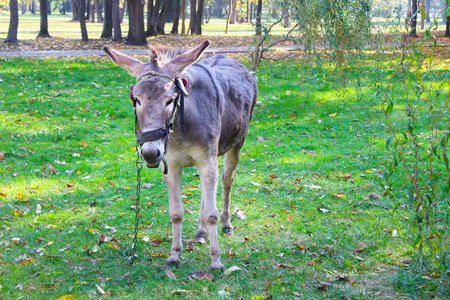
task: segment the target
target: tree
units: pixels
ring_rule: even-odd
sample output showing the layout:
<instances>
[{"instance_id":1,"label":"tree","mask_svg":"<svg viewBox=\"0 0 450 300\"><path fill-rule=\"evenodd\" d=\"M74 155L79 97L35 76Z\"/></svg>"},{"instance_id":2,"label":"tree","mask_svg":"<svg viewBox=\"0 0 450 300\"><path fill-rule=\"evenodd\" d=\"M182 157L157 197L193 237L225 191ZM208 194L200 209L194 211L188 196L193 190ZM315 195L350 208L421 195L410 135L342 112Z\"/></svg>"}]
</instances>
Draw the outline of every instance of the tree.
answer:
<instances>
[{"instance_id":1,"label":"tree","mask_svg":"<svg viewBox=\"0 0 450 300\"><path fill-rule=\"evenodd\" d=\"M79 9L79 14L80 18L79 19L81 30L82 40L83 42L87 42L89 40L88 37L86 26L86 17L85 19L86 10L85 12L86 6L86 0L77 0L80 2L78 3Z\"/></svg>"},{"instance_id":2,"label":"tree","mask_svg":"<svg viewBox=\"0 0 450 300\"><path fill-rule=\"evenodd\" d=\"M195 30L194 25L195 27L196 11L197 4L196 0L190 0L190 26L189 26L191 33L191 35L193 35L195 34Z\"/></svg>"},{"instance_id":3,"label":"tree","mask_svg":"<svg viewBox=\"0 0 450 300\"><path fill-rule=\"evenodd\" d=\"M48 21L47 17L48 13L47 8L48 10L47 1L48 0L40 0L40 30L38 35L37 38L47 38L51 37L48 31Z\"/></svg>"},{"instance_id":4,"label":"tree","mask_svg":"<svg viewBox=\"0 0 450 300\"><path fill-rule=\"evenodd\" d=\"M228 32L228 30L230 22L231 15L231 11L229 8L228 12L226 23L225 34L229 33ZM229 7L230 9L232 6L232 0L229 0Z\"/></svg>"},{"instance_id":5,"label":"tree","mask_svg":"<svg viewBox=\"0 0 450 300\"><path fill-rule=\"evenodd\" d=\"M113 40L116 41L118 41L122 39L121 29L120 22L120 12L119 1L121 0L112 0L112 19L114 34Z\"/></svg>"},{"instance_id":6,"label":"tree","mask_svg":"<svg viewBox=\"0 0 450 300\"><path fill-rule=\"evenodd\" d=\"M127 44L132 45L146 45L147 42L146 37L144 23L144 6L145 2L138 0L128 0L129 22L129 28L127 40Z\"/></svg>"},{"instance_id":7,"label":"tree","mask_svg":"<svg viewBox=\"0 0 450 300\"><path fill-rule=\"evenodd\" d=\"M153 33L153 19L154 1L152 0L148 0L147 5L147 27L146 34L147 36L151 36Z\"/></svg>"},{"instance_id":8,"label":"tree","mask_svg":"<svg viewBox=\"0 0 450 300\"><path fill-rule=\"evenodd\" d=\"M19 20L18 11L18 1L16 0L10 0L9 7L10 5L10 21L7 38L5 39L5 43L17 44L17 37Z\"/></svg>"},{"instance_id":9,"label":"tree","mask_svg":"<svg viewBox=\"0 0 450 300\"><path fill-rule=\"evenodd\" d=\"M77 0L70 0L71 9L72 13L72 21L78 21L79 19L79 13L78 4ZM39 1L42 2L42 0ZM41 7L42 9L42 4Z\"/></svg>"},{"instance_id":10,"label":"tree","mask_svg":"<svg viewBox=\"0 0 450 300\"><path fill-rule=\"evenodd\" d=\"M181 14L182 20L182 35L185 35L186 34L185 27L186 8L186 0L182 0Z\"/></svg>"},{"instance_id":11,"label":"tree","mask_svg":"<svg viewBox=\"0 0 450 300\"><path fill-rule=\"evenodd\" d=\"M237 21L236 18L237 0L231 0L231 4L229 8L229 13L230 17L229 24L236 24Z\"/></svg>"},{"instance_id":12,"label":"tree","mask_svg":"<svg viewBox=\"0 0 450 300\"><path fill-rule=\"evenodd\" d=\"M94 0L94 10L97 15L97 23L102 23L103 21L102 12L100 7L99 0ZM92 19L92 22L94 22L94 16Z\"/></svg>"},{"instance_id":13,"label":"tree","mask_svg":"<svg viewBox=\"0 0 450 300\"><path fill-rule=\"evenodd\" d=\"M164 30L165 24L167 20L168 16L172 6L173 1L171 0L164 0L163 7L164 8L162 8L157 21L157 26L156 28L157 34L165 34Z\"/></svg>"},{"instance_id":14,"label":"tree","mask_svg":"<svg viewBox=\"0 0 450 300\"><path fill-rule=\"evenodd\" d=\"M196 13L194 28L195 30L195 34L200 35L202 34L202 27L201 29L202 24L204 8L204 0L198 0L197 12Z\"/></svg>"},{"instance_id":15,"label":"tree","mask_svg":"<svg viewBox=\"0 0 450 300\"><path fill-rule=\"evenodd\" d=\"M101 36L101 38L111 38L112 36L112 0L104 0L104 19L103 28Z\"/></svg>"},{"instance_id":16,"label":"tree","mask_svg":"<svg viewBox=\"0 0 450 300\"><path fill-rule=\"evenodd\" d=\"M417 15L418 13L417 0L412 0L411 7L411 26L411 30L409 35L412 37L417 37L416 29L417 27Z\"/></svg>"},{"instance_id":17,"label":"tree","mask_svg":"<svg viewBox=\"0 0 450 300\"><path fill-rule=\"evenodd\" d=\"M174 11L174 17L172 29L170 33L173 34L178 34L179 18L180 18L181 6L180 0L175 0Z\"/></svg>"},{"instance_id":18,"label":"tree","mask_svg":"<svg viewBox=\"0 0 450 300\"><path fill-rule=\"evenodd\" d=\"M261 14L262 16L262 0L258 0L257 4L256 21L256 33L259 37L261 35L262 31Z\"/></svg>"},{"instance_id":19,"label":"tree","mask_svg":"<svg viewBox=\"0 0 450 300\"><path fill-rule=\"evenodd\" d=\"M283 17L284 21L283 24L283 28L289 28L290 26L290 15L289 6L289 2L288 0L284 0L283 3L283 8L282 6L283 12Z\"/></svg>"},{"instance_id":20,"label":"tree","mask_svg":"<svg viewBox=\"0 0 450 300\"><path fill-rule=\"evenodd\" d=\"M447 7L444 13L444 14L446 17L446 22L445 37L450 37L450 14L449 16L450 11L448 7ZM449 4L449 0L447 0L443 3L448 5Z\"/></svg>"}]
</instances>

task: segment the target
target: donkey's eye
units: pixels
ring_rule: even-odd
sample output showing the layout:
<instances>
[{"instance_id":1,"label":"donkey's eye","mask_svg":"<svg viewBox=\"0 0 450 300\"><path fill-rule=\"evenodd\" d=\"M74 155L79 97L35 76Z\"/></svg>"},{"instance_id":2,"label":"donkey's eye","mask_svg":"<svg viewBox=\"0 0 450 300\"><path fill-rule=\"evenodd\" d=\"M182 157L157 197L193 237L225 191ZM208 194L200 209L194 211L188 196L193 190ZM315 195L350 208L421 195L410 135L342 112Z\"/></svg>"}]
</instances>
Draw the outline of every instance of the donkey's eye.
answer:
<instances>
[{"instance_id":1,"label":"donkey's eye","mask_svg":"<svg viewBox=\"0 0 450 300\"><path fill-rule=\"evenodd\" d=\"M167 106L173 103L174 99L175 98L171 98L168 102L167 101L165 106Z\"/></svg>"}]
</instances>

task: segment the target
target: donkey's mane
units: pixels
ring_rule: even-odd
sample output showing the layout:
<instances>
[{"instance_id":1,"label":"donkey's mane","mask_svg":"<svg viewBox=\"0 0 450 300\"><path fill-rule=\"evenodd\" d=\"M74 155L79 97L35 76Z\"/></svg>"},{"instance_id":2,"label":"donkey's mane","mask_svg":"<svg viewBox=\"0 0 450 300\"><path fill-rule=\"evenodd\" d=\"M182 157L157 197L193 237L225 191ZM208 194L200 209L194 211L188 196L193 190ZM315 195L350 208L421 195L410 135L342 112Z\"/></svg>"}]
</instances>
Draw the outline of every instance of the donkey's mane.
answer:
<instances>
[{"instance_id":1,"label":"donkey's mane","mask_svg":"<svg viewBox=\"0 0 450 300\"><path fill-rule=\"evenodd\" d=\"M150 59L153 60L163 62L168 62L173 60L179 55L185 52L184 50L171 48L163 45L157 45L155 46L149 46L150 50Z\"/></svg>"}]
</instances>

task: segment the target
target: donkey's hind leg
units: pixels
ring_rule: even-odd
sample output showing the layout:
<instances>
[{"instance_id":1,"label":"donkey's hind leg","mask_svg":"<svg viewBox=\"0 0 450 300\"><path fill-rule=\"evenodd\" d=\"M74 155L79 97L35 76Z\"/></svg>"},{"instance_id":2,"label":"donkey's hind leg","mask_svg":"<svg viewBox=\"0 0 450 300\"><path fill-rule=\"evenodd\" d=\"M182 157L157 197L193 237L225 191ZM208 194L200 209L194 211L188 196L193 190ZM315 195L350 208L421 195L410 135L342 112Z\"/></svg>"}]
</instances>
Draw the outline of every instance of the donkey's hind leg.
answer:
<instances>
[{"instance_id":1,"label":"donkey's hind leg","mask_svg":"<svg viewBox=\"0 0 450 300\"><path fill-rule=\"evenodd\" d=\"M222 232L228 235L233 235L233 227L230 221L231 220L230 207L230 198L231 190L234 180L235 174L235 170L239 161L240 152L243 142L240 145L233 148L224 155L224 165L222 178L223 192L223 202L221 218L223 226L222 228Z\"/></svg>"}]
</instances>

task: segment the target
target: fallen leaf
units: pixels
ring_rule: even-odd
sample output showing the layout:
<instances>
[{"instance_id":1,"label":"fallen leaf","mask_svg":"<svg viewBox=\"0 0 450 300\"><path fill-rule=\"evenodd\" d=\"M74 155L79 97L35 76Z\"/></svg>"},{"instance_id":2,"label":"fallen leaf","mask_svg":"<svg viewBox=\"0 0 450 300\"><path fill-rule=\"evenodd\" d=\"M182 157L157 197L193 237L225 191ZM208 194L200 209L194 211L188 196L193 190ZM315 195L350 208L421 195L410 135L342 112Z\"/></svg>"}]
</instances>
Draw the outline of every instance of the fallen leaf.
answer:
<instances>
[{"instance_id":1,"label":"fallen leaf","mask_svg":"<svg viewBox=\"0 0 450 300\"><path fill-rule=\"evenodd\" d=\"M55 168L51 165L49 165L48 169L50 172L50 173L54 175L55 173L56 175L56 171Z\"/></svg>"},{"instance_id":2,"label":"fallen leaf","mask_svg":"<svg viewBox=\"0 0 450 300\"><path fill-rule=\"evenodd\" d=\"M335 117L337 114L337 113L333 113L328 115L331 117Z\"/></svg>"},{"instance_id":3,"label":"fallen leaf","mask_svg":"<svg viewBox=\"0 0 450 300\"><path fill-rule=\"evenodd\" d=\"M176 276L171 270L167 269L165 271L166 274L169 278L174 280L178 278Z\"/></svg>"},{"instance_id":4,"label":"fallen leaf","mask_svg":"<svg viewBox=\"0 0 450 300\"><path fill-rule=\"evenodd\" d=\"M246 215L245 212L239 209L236 212L236 217L239 219L244 220L246 219Z\"/></svg>"},{"instance_id":5,"label":"fallen leaf","mask_svg":"<svg viewBox=\"0 0 450 300\"><path fill-rule=\"evenodd\" d=\"M191 294L195 292L196 291L188 290L179 289L179 290L172 291L172 293L178 295L187 294Z\"/></svg>"},{"instance_id":6,"label":"fallen leaf","mask_svg":"<svg viewBox=\"0 0 450 300\"><path fill-rule=\"evenodd\" d=\"M329 213L330 211L330 210L322 208L320 208L317 210L323 213Z\"/></svg>"},{"instance_id":7,"label":"fallen leaf","mask_svg":"<svg viewBox=\"0 0 450 300\"><path fill-rule=\"evenodd\" d=\"M104 295L106 294L103 288L97 284L95 284L98 292L99 294Z\"/></svg>"},{"instance_id":8,"label":"fallen leaf","mask_svg":"<svg viewBox=\"0 0 450 300\"><path fill-rule=\"evenodd\" d=\"M307 263L307 265L314 266L315 264L315 260L311 260L311 261Z\"/></svg>"},{"instance_id":9,"label":"fallen leaf","mask_svg":"<svg viewBox=\"0 0 450 300\"><path fill-rule=\"evenodd\" d=\"M153 240L155 241L151 241L150 244L154 247L159 247L163 241L157 240Z\"/></svg>"},{"instance_id":10,"label":"fallen leaf","mask_svg":"<svg viewBox=\"0 0 450 300\"><path fill-rule=\"evenodd\" d=\"M238 271L242 270L242 269L236 266L232 266L223 273L224 276L228 276L232 273L236 271Z\"/></svg>"},{"instance_id":11,"label":"fallen leaf","mask_svg":"<svg viewBox=\"0 0 450 300\"><path fill-rule=\"evenodd\" d=\"M334 196L338 198L346 198L346 196L341 193L335 193Z\"/></svg>"},{"instance_id":12,"label":"fallen leaf","mask_svg":"<svg viewBox=\"0 0 450 300\"><path fill-rule=\"evenodd\" d=\"M142 186L142 188L150 188L154 186L154 184L148 183L143 183Z\"/></svg>"},{"instance_id":13,"label":"fallen leaf","mask_svg":"<svg viewBox=\"0 0 450 300\"><path fill-rule=\"evenodd\" d=\"M191 277L200 281L204 281L202 280L206 279L210 281L215 277L210 273L208 272L198 271L191 275Z\"/></svg>"},{"instance_id":14,"label":"fallen leaf","mask_svg":"<svg viewBox=\"0 0 450 300\"><path fill-rule=\"evenodd\" d=\"M61 296L56 299L57 300L71 300L76 299L76 296L72 295L63 295L65 296Z\"/></svg>"}]
</instances>

